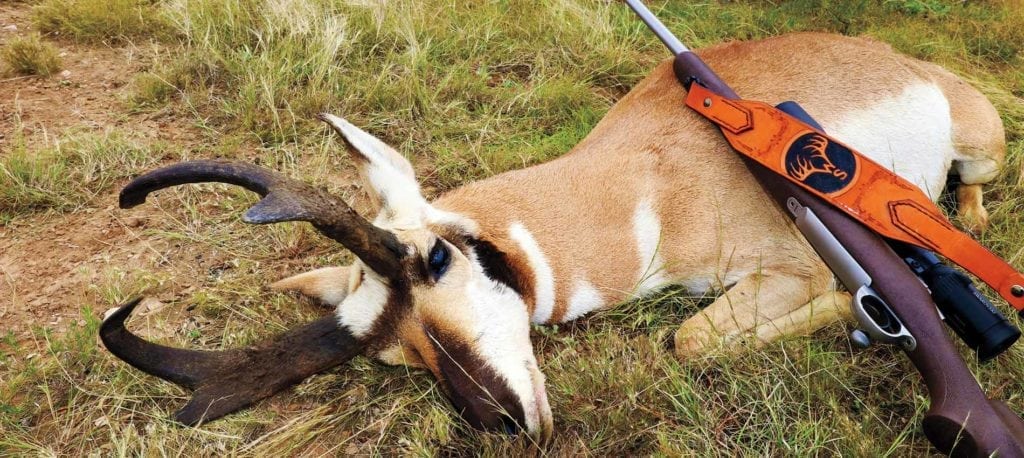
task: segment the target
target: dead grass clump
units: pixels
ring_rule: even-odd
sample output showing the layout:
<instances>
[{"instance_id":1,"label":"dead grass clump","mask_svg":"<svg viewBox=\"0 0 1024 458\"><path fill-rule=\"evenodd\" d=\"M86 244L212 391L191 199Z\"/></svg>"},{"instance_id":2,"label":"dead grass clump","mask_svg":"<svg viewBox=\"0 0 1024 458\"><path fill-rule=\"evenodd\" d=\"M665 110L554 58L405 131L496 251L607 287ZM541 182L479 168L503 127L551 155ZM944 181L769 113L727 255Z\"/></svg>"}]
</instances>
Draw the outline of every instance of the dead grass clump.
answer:
<instances>
[{"instance_id":1,"label":"dead grass clump","mask_svg":"<svg viewBox=\"0 0 1024 458\"><path fill-rule=\"evenodd\" d=\"M67 36L77 41L94 42L107 40L120 41L144 38L153 38L160 39L170 36L170 29L167 24L163 10L158 3L148 0L44 0L33 9L32 16L35 25L43 32Z\"/></svg>"},{"instance_id":2,"label":"dead grass clump","mask_svg":"<svg viewBox=\"0 0 1024 458\"><path fill-rule=\"evenodd\" d=\"M39 34L33 34L23 37L14 38L0 49L0 59L6 66L8 72L13 74L26 76L30 75L49 76L61 70L61 61L58 51L53 45L42 40Z\"/></svg>"},{"instance_id":3,"label":"dead grass clump","mask_svg":"<svg viewBox=\"0 0 1024 458\"><path fill-rule=\"evenodd\" d=\"M39 210L71 210L82 205L107 188L115 181L140 172L156 163L164 155L159 145L153 146L143 145L116 131L109 131L101 133L81 132L71 134L38 151L29 151L17 137L13 147L0 157L0 222L9 221L16 216Z\"/></svg>"},{"instance_id":4,"label":"dead grass clump","mask_svg":"<svg viewBox=\"0 0 1024 458\"><path fill-rule=\"evenodd\" d=\"M159 106L164 104L169 101L176 91L175 87L162 77L155 73L148 72L138 74L133 78L132 85L132 92L127 100L134 106L139 108Z\"/></svg>"}]
</instances>

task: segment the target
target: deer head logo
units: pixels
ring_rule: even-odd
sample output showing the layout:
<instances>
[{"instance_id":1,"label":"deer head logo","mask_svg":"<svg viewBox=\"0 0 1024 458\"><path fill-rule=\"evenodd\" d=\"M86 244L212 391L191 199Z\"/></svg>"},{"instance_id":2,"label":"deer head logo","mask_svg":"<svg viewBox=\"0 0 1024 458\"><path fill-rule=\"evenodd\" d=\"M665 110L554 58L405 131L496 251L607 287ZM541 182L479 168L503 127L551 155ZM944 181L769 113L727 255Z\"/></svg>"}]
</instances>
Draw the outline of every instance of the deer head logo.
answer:
<instances>
[{"instance_id":1,"label":"deer head logo","mask_svg":"<svg viewBox=\"0 0 1024 458\"><path fill-rule=\"evenodd\" d=\"M852 180L856 167L856 161L853 153L841 145L830 141L825 137L817 133L808 133L798 138L789 148L785 156L785 168L789 176L822 193L833 193L844 189Z\"/></svg>"}]
</instances>

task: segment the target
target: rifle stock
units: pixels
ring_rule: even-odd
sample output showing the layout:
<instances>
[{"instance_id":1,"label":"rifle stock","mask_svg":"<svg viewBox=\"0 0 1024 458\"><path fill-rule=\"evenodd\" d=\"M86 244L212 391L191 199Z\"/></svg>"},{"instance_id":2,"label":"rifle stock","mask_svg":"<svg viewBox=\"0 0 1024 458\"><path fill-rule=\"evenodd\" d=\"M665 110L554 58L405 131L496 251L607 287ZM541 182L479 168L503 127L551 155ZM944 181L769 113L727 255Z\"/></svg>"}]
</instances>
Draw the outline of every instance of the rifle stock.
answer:
<instances>
[{"instance_id":1,"label":"rifle stock","mask_svg":"<svg viewBox=\"0 0 1024 458\"><path fill-rule=\"evenodd\" d=\"M815 213L821 221L858 262L873 280L872 286L886 302L918 342L917 348L906 352L928 388L931 405L923 421L923 430L934 446L944 453L959 456L989 456L996 452L1001 456L1024 456L1024 422L1000 400L989 400L966 365L944 329L929 291L891 248L887 241L841 211L752 160L741 156L748 168L764 189L782 208L786 208L786 201L792 198ZM737 94L726 84L693 52L682 52L676 56L674 67L677 78L687 89L695 81L724 97L739 98Z\"/></svg>"},{"instance_id":2,"label":"rifle stock","mask_svg":"<svg viewBox=\"0 0 1024 458\"><path fill-rule=\"evenodd\" d=\"M1024 435L1024 423L999 400L989 401L944 329L929 292L884 240L856 221L749 160L752 173L780 205L792 196L814 212L874 280L873 286L918 342L917 348L906 353L928 387L931 404L923 422L924 432L932 443L943 453L970 456L988 456L997 451L1003 456L1018 456L1024 453L1020 445Z\"/></svg>"}]
</instances>

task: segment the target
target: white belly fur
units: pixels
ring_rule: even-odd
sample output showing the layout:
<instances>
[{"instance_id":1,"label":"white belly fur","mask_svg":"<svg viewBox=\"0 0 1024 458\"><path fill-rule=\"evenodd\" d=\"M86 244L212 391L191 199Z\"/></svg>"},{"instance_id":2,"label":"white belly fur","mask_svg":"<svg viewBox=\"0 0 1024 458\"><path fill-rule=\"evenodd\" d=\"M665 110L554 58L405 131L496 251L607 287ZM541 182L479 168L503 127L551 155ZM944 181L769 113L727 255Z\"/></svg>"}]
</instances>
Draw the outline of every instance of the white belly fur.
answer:
<instances>
[{"instance_id":1,"label":"white belly fur","mask_svg":"<svg viewBox=\"0 0 1024 458\"><path fill-rule=\"evenodd\" d=\"M918 186L934 201L938 198L946 182L946 176L956 155L952 140L953 129L948 101L939 87L933 84L917 84L909 87L897 97L879 101L873 108L849 112L836 121L825 123L824 127L829 134Z\"/></svg>"}]
</instances>

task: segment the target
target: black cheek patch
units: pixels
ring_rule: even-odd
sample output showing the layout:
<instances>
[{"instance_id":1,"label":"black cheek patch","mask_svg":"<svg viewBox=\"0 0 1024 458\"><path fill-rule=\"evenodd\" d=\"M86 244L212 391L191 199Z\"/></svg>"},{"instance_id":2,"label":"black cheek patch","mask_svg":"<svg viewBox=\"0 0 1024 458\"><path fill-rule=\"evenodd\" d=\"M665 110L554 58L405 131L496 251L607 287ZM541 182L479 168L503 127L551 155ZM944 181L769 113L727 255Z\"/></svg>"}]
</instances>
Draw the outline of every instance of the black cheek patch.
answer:
<instances>
[{"instance_id":1,"label":"black cheek patch","mask_svg":"<svg viewBox=\"0 0 1024 458\"><path fill-rule=\"evenodd\" d=\"M367 354L374 354L393 344L400 324L409 314L412 309L413 301L408 283L402 282L392 282L388 287L388 297L381 313L376 319L367 334L361 339L367 347Z\"/></svg>"},{"instance_id":2,"label":"black cheek patch","mask_svg":"<svg viewBox=\"0 0 1024 458\"><path fill-rule=\"evenodd\" d=\"M466 242L469 247L473 249L486 275L492 279L509 287L519 295L523 297L526 286L519 273L511 267L507 255L490 242L485 240L473 238L465 238Z\"/></svg>"}]
</instances>

